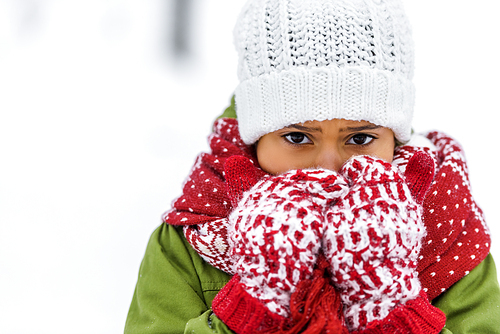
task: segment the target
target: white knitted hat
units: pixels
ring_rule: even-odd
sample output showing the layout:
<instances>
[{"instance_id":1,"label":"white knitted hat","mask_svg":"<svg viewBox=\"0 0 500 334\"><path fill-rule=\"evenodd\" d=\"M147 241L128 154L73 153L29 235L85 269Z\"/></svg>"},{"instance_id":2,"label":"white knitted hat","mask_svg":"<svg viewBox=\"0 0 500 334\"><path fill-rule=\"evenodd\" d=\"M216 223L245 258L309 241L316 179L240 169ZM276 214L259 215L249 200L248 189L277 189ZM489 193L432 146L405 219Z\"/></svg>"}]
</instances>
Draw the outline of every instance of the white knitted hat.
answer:
<instances>
[{"instance_id":1,"label":"white knitted hat","mask_svg":"<svg viewBox=\"0 0 500 334\"><path fill-rule=\"evenodd\" d=\"M234 33L236 48L239 55L238 75L240 82L236 90L236 108L241 137L246 144L253 144L263 135L293 124L314 120L320 121L330 119L363 120L392 129L397 139L404 143L410 139L414 99L413 72L414 55L410 27L399 0L249 0L245 6L237 22Z\"/></svg>"}]
</instances>

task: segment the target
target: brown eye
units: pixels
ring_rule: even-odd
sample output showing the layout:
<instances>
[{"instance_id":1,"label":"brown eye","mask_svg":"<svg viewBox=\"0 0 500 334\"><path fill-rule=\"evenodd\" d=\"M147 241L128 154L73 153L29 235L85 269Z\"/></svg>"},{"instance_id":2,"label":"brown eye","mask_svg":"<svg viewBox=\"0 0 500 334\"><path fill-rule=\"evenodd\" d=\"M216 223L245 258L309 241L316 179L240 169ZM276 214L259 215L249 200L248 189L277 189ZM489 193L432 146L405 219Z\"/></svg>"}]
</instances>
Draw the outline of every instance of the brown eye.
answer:
<instances>
[{"instance_id":1,"label":"brown eye","mask_svg":"<svg viewBox=\"0 0 500 334\"><path fill-rule=\"evenodd\" d=\"M305 134L298 132L295 132L287 134L284 136L286 140L293 144L302 144L311 143L311 141Z\"/></svg>"},{"instance_id":2,"label":"brown eye","mask_svg":"<svg viewBox=\"0 0 500 334\"><path fill-rule=\"evenodd\" d=\"M349 144L360 145L365 145L369 143L374 139L372 136L364 134L357 134L352 137L351 137L347 143Z\"/></svg>"}]
</instances>

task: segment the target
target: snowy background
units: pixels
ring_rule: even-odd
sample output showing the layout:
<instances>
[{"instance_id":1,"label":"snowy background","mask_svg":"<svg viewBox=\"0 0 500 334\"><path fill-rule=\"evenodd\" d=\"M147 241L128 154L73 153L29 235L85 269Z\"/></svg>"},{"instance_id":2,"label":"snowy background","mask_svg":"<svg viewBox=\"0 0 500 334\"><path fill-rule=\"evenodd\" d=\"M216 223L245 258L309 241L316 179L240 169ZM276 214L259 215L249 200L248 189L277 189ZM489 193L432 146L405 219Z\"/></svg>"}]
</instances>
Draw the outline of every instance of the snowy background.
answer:
<instances>
[{"instance_id":1,"label":"snowy background","mask_svg":"<svg viewBox=\"0 0 500 334\"><path fill-rule=\"evenodd\" d=\"M236 85L236 56L232 44L232 29L243 0L193 0L187 33L184 53L174 52L174 0L0 0L0 333L12 334L39 333L121 333L135 286L137 272L150 234L160 223L160 217L181 190L181 185L198 153L208 148L205 141L214 118L225 108ZM498 196L500 182L496 168L499 164L498 96L500 72L497 13L486 0L474 2L456 1L406 0L406 8L413 23L417 54L416 78L417 100L414 125L417 131L440 129L459 139L467 152L474 195L484 210L493 235L493 255L500 259Z\"/></svg>"}]
</instances>

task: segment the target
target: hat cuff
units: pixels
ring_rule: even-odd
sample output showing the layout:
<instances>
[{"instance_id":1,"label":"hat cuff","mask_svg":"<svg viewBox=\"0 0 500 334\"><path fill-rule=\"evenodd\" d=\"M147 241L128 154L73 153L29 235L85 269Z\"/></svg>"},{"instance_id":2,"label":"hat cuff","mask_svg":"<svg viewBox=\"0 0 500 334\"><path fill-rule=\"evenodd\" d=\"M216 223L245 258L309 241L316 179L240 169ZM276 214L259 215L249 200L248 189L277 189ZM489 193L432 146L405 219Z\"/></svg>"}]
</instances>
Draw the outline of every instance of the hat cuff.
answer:
<instances>
[{"instance_id":1,"label":"hat cuff","mask_svg":"<svg viewBox=\"0 0 500 334\"><path fill-rule=\"evenodd\" d=\"M236 108L241 138L247 144L253 144L262 136L290 125L314 120L319 121L334 119L365 121L392 129L398 141L405 142L410 139L414 100L414 87L411 81L392 72L362 67L325 67L323 68L295 68L277 73L266 74L242 81L235 90Z\"/></svg>"}]
</instances>

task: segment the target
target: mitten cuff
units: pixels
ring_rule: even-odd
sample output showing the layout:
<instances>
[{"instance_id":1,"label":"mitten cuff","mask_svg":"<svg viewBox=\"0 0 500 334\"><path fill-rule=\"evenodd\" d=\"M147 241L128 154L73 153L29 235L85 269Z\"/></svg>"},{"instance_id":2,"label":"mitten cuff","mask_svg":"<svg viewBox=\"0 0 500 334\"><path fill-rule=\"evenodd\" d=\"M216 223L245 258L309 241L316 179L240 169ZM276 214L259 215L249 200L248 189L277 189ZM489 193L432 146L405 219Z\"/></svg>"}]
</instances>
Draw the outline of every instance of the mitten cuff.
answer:
<instances>
[{"instance_id":1,"label":"mitten cuff","mask_svg":"<svg viewBox=\"0 0 500 334\"><path fill-rule=\"evenodd\" d=\"M232 330L238 334L247 334L267 331L265 329L276 328L285 323L285 318L270 311L266 306L246 292L240 282L239 276L235 275L220 291L213 300L212 309L216 316L220 319Z\"/></svg>"},{"instance_id":2,"label":"mitten cuff","mask_svg":"<svg viewBox=\"0 0 500 334\"><path fill-rule=\"evenodd\" d=\"M446 316L441 310L431 305L426 295L422 290L417 298L397 307L393 310L383 319L370 322L364 330L350 332L353 334L374 334L393 333L432 334L436 334L440 332L444 326L446 321Z\"/></svg>"}]
</instances>

